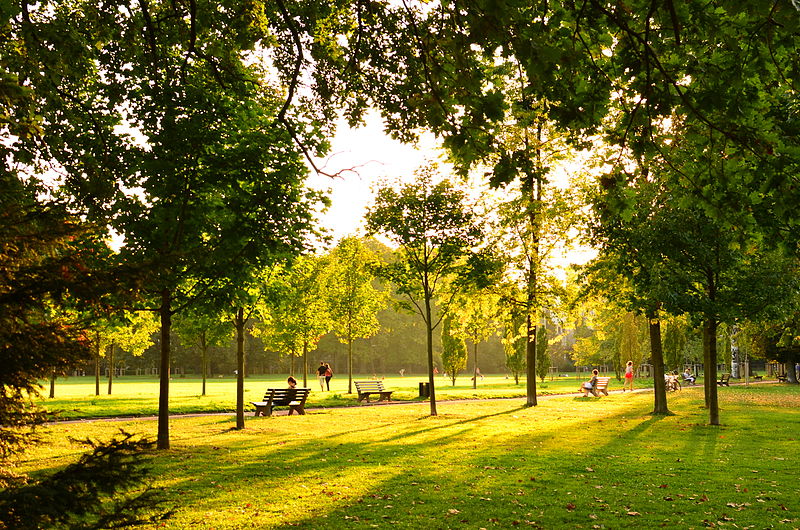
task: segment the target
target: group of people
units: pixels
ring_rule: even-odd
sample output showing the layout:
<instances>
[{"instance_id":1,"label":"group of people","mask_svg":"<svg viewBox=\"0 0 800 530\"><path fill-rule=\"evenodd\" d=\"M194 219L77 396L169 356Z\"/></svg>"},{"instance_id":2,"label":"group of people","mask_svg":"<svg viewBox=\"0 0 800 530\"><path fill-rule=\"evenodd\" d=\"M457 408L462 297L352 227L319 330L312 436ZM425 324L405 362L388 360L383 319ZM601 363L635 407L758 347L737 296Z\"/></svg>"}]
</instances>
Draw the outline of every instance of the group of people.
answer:
<instances>
[{"instance_id":1,"label":"group of people","mask_svg":"<svg viewBox=\"0 0 800 530\"><path fill-rule=\"evenodd\" d=\"M625 368L623 388L624 393L626 390L633 391L633 386L634 370L632 361L627 361ZM581 385L580 391L584 391L584 396L588 396L589 393L596 394L595 389L599 372L596 368L592 372L592 377ZM665 374L665 381L668 390L676 390L680 388L680 384L677 371ZM695 384L696 376L687 368L681 375L682 380L689 384Z\"/></svg>"},{"instance_id":2,"label":"group of people","mask_svg":"<svg viewBox=\"0 0 800 530\"><path fill-rule=\"evenodd\" d=\"M318 376L322 392L326 390L330 391L330 381L333 375L333 373L329 363L326 363L321 361L319 366L316 371ZM287 380L287 384L289 388L297 388L297 381L293 376L289 376Z\"/></svg>"},{"instance_id":3,"label":"group of people","mask_svg":"<svg viewBox=\"0 0 800 530\"><path fill-rule=\"evenodd\" d=\"M597 380L599 373L597 369L592 369L592 377L587 381L582 384L580 390L584 392L584 398L591 392L593 395L597 395L596 390ZM625 390L634 391L633 384L634 373L633 362L629 360L626 364L625 369L623 387L623 393Z\"/></svg>"}]
</instances>

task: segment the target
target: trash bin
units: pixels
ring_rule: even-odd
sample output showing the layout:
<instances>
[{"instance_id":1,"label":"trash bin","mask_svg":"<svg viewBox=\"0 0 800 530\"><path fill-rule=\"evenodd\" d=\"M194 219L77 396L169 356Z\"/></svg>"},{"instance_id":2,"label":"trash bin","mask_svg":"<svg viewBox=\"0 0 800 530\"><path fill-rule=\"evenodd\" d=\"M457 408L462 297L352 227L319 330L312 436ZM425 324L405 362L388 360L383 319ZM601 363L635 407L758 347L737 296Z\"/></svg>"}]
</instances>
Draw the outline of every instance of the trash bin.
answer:
<instances>
[{"instance_id":1,"label":"trash bin","mask_svg":"<svg viewBox=\"0 0 800 530\"><path fill-rule=\"evenodd\" d=\"M421 398L425 398L430 397L430 383L428 382L419 382L419 397Z\"/></svg>"}]
</instances>

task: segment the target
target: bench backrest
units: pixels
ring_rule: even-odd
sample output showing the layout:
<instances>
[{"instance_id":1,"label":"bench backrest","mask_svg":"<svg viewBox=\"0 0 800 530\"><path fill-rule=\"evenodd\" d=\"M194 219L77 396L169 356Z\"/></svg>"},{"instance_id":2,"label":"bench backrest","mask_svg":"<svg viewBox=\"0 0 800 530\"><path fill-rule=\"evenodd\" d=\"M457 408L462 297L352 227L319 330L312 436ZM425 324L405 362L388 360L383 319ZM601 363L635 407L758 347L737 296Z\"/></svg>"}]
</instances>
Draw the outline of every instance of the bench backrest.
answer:
<instances>
[{"instance_id":1,"label":"bench backrest","mask_svg":"<svg viewBox=\"0 0 800 530\"><path fill-rule=\"evenodd\" d=\"M366 392L384 392L385 390L384 386L382 381L354 381L355 385L359 393Z\"/></svg>"},{"instance_id":2,"label":"bench backrest","mask_svg":"<svg viewBox=\"0 0 800 530\"><path fill-rule=\"evenodd\" d=\"M731 375L732 374L723 374L720 376L720 380L723 381L727 381L730 379Z\"/></svg>"},{"instance_id":3,"label":"bench backrest","mask_svg":"<svg viewBox=\"0 0 800 530\"><path fill-rule=\"evenodd\" d=\"M596 382L595 388L606 388L608 385L611 378L612 377L597 377Z\"/></svg>"},{"instance_id":4,"label":"bench backrest","mask_svg":"<svg viewBox=\"0 0 800 530\"><path fill-rule=\"evenodd\" d=\"M264 396L263 400L274 405L286 405L293 401L305 402L310 392L310 388L284 388L276 389L272 388L267 390Z\"/></svg>"}]
</instances>

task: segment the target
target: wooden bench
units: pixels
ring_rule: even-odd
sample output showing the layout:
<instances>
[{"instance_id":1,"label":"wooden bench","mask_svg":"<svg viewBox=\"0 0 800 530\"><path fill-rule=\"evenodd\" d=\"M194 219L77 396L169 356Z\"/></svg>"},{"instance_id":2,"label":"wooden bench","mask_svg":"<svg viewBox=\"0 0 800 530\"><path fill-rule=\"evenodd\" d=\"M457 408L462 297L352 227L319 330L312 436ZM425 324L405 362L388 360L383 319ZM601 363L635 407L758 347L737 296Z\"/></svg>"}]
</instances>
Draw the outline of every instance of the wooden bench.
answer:
<instances>
[{"instance_id":1,"label":"wooden bench","mask_svg":"<svg viewBox=\"0 0 800 530\"><path fill-rule=\"evenodd\" d=\"M763 376L755 373L752 373L751 376L752 379L756 381L761 381L763 380Z\"/></svg>"},{"instance_id":2,"label":"wooden bench","mask_svg":"<svg viewBox=\"0 0 800 530\"><path fill-rule=\"evenodd\" d=\"M596 397L601 397L598 395L598 391L603 393L604 395L608 396L607 388L610 381L611 377L597 377L595 387L591 390L582 386L579 390L584 392L584 397L588 397L590 392Z\"/></svg>"},{"instance_id":3,"label":"wooden bench","mask_svg":"<svg viewBox=\"0 0 800 530\"><path fill-rule=\"evenodd\" d=\"M720 377L719 381L716 383L720 386L729 386L729 380L731 376L731 374L722 374Z\"/></svg>"},{"instance_id":4,"label":"wooden bench","mask_svg":"<svg viewBox=\"0 0 800 530\"><path fill-rule=\"evenodd\" d=\"M788 379L786 375L782 375L778 374L779 375L776 375L778 382L788 382Z\"/></svg>"},{"instance_id":5,"label":"wooden bench","mask_svg":"<svg viewBox=\"0 0 800 530\"><path fill-rule=\"evenodd\" d=\"M310 392L310 388L283 388L279 389L267 389L262 402L251 402L255 407L255 416L271 416L273 407L278 406L289 406L289 415L292 415L295 411L302 415L305 414L304 405Z\"/></svg>"},{"instance_id":6,"label":"wooden bench","mask_svg":"<svg viewBox=\"0 0 800 530\"><path fill-rule=\"evenodd\" d=\"M369 396L374 394L380 395L378 401L391 401L391 396L394 391L387 391L384 387L382 381L379 381L354 381L358 394L358 401L360 402L365 399L369 403Z\"/></svg>"}]
</instances>

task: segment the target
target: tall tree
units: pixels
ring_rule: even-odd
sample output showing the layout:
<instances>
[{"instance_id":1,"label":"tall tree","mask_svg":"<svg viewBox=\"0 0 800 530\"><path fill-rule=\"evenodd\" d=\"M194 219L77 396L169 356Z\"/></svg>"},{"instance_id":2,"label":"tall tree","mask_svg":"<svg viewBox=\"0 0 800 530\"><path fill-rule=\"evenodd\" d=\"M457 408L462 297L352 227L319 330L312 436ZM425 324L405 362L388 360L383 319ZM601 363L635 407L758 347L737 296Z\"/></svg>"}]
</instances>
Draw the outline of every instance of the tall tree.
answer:
<instances>
[{"instance_id":1,"label":"tall tree","mask_svg":"<svg viewBox=\"0 0 800 530\"><path fill-rule=\"evenodd\" d=\"M465 206L463 193L446 180L437 177L437 167L432 164L416 170L416 182L400 185L396 188L384 187L378 190L375 199L366 216L368 230L382 233L398 246L397 261L383 267L382 272L408 300L426 324L427 354L431 415L437 415L436 404L433 353L433 333L449 310L457 291L447 291L449 286L458 286L458 276L466 277L475 263L473 251L479 241L480 232L475 223L474 215Z\"/></svg>"},{"instance_id":2,"label":"tall tree","mask_svg":"<svg viewBox=\"0 0 800 530\"><path fill-rule=\"evenodd\" d=\"M461 296L454 312L458 322L458 326L465 338L469 340L472 346L473 380L473 388L477 388L477 381L479 373L478 345L488 339L497 329L496 318L499 312L498 303L498 296L487 289L470 291Z\"/></svg>"},{"instance_id":3,"label":"tall tree","mask_svg":"<svg viewBox=\"0 0 800 530\"><path fill-rule=\"evenodd\" d=\"M459 372L467 367L467 348L463 336L458 329L454 329L452 314L444 317L442 324L441 337L442 350L441 357L443 372L446 373L454 386Z\"/></svg>"},{"instance_id":4,"label":"tall tree","mask_svg":"<svg viewBox=\"0 0 800 530\"><path fill-rule=\"evenodd\" d=\"M174 324L175 331L183 344L194 346L199 350L202 382L201 383L201 395L205 397L209 363L208 352L210 347L223 345L231 336L230 322L224 321L219 315L215 315L207 309L200 311L195 308L191 311L187 311L179 315Z\"/></svg>"},{"instance_id":5,"label":"tall tree","mask_svg":"<svg viewBox=\"0 0 800 530\"><path fill-rule=\"evenodd\" d=\"M270 314L267 325L272 327L271 334L286 341L293 355L295 346L302 355L303 386L308 387L307 377L309 372L308 355L316 346L321 337L331 329L332 324L323 290L322 278L324 269L324 264L321 258L311 255L303 255L278 270L266 287L269 292L267 296L267 303Z\"/></svg>"},{"instance_id":6,"label":"tall tree","mask_svg":"<svg viewBox=\"0 0 800 530\"><path fill-rule=\"evenodd\" d=\"M329 255L325 275L324 295L328 304L328 310L334 332L348 348L348 393L352 393L353 367L353 341L357 338L367 338L377 333L380 327L377 317L378 312L386 305L385 293L372 286L375 279L374 270L378 259L356 238L351 236L342 239Z\"/></svg>"}]
</instances>

